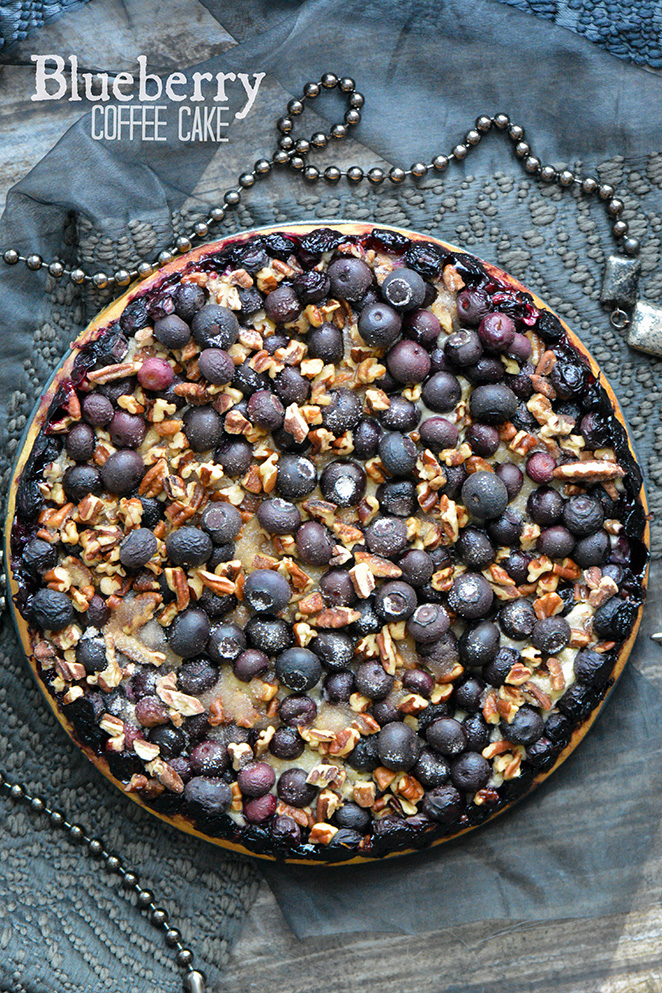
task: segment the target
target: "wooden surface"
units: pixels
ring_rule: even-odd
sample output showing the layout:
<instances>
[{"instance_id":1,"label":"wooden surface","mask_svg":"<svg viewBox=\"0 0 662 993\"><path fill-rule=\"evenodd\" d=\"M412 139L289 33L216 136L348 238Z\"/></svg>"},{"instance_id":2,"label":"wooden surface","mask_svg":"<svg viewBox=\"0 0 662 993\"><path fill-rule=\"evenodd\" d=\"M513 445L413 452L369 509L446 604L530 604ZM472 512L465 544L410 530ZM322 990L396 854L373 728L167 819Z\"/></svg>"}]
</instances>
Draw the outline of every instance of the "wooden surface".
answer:
<instances>
[{"instance_id":1,"label":"wooden surface","mask_svg":"<svg viewBox=\"0 0 662 993\"><path fill-rule=\"evenodd\" d=\"M361 993L378 989L382 993L662 993L662 909L650 902L660 891L661 865L642 852L644 867L638 900L644 909L613 917L539 923L488 922L443 929L443 902L440 898L440 930L416 935L347 934L299 941L289 930L268 887L264 883L232 953L222 989L234 993ZM45 106L30 102L33 76L30 53L77 53L87 66L131 68L138 53L157 52L160 62L171 71L230 47L234 43L197 0L168 0L165 20L138 18L141 0L108 0L103 5L92 3L52 23L24 43L0 72L0 207L4 206L8 189L34 165L83 112L81 106L58 101ZM640 668L662 689L662 648L647 641L651 631L662 629L660 604L649 602L640 636ZM107 20L111 6L116 6L119 24L131 23L110 37L95 26ZM660 567L652 571L651 589L660 589Z\"/></svg>"}]
</instances>

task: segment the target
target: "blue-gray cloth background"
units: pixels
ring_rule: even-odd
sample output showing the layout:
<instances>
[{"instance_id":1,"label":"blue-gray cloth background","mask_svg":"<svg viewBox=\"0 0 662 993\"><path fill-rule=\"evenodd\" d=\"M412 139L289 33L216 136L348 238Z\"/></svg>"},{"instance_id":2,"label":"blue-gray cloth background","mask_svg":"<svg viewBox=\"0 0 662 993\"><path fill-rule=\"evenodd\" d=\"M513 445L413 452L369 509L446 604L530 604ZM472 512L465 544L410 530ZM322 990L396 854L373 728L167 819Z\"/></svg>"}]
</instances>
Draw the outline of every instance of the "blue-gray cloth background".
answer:
<instances>
[{"instance_id":1,"label":"blue-gray cloth background","mask_svg":"<svg viewBox=\"0 0 662 993\"><path fill-rule=\"evenodd\" d=\"M660 7L648 0L415 0L205 1L204 7L226 30L229 43L210 60L208 69L267 73L255 110L222 147L94 143L86 120L74 126L9 196L0 228L0 250L11 245L96 271L155 256L177 232L201 217L237 174L275 146L274 121L303 84L326 70L354 76L367 100L363 120L350 141L321 156L321 163L404 165L452 148L479 113L504 110L523 125L542 160L595 175L619 188L633 233L644 240L642 291L661 304L660 233L662 226L662 117ZM445 893L443 923L483 919L535 920L615 913L662 896L662 847L656 837L662 817L662 738L658 700L662 681L648 635L662 625L656 573L643 629L627 675L586 742L540 794L459 845L382 868L306 872L290 868L264 870L288 920L299 936L360 929L418 931L440 926L439 892ZM463 166L404 188L305 187L292 174L279 173L251 192L222 230L311 218L371 219L431 232L463 246L511 271L561 313L588 344L615 386L639 449L653 509L662 510L662 361L631 352L599 306L598 295L605 254L613 250L608 224L597 204L525 177L504 138L491 134ZM64 809L140 869L203 962L212 989L219 989L229 947L254 897L262 867L179 834L134 807L82 760L53 718L31 680L7 617L0 633L0 767ZM171 993L182 983L161 940L98 868L22 808L1 801L0 989L17 993ZM0 376L0 472L5 481L32 404L70 340L105 301L104 295L17 270L0 271L0 326L3 348ZM24 59L30 43L60 17L75 18L87 5L59 0L0 3L0 62ZM152 15L152 5L140 0L109 6L108 33L123 29ZM338 115L331 99L304 118L308 134ZM164 54L151 55L150 72L174 71ZM100 42L97 67L106 71L132 66L106 64Z\"/></svg>"}]
</instances>

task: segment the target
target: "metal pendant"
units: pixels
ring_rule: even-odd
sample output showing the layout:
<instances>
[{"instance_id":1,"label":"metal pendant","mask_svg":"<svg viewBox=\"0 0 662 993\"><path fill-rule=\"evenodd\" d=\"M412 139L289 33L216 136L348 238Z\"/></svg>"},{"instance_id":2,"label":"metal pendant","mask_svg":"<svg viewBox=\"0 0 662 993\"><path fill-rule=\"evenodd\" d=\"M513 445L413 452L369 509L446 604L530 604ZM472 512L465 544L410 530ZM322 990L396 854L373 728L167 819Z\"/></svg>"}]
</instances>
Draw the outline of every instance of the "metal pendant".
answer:
<instances>
[{"instance_id":1,"label":"metal pendant","mask_svg":"<svg viewBox=\"0 0 662 993\"><path fill-rule=\"evenodd\" d=\"M631 307L636 303L638 282L641 269L640 259L615 255L609 255L606 261L600 297L601 303L619 307Z\"/></svg>"},{"instance_id":2,"label":"metal pendant","mask_svg":"<svg viewBox=\"0 0 662 993\"><path fill-rule=\"evenodd\" d=\"M647 301L638 300L632 313L628 330L628 344L633 348L648 354L662 357L662 307L654 305Z\"/></svg>"}]
</instances>

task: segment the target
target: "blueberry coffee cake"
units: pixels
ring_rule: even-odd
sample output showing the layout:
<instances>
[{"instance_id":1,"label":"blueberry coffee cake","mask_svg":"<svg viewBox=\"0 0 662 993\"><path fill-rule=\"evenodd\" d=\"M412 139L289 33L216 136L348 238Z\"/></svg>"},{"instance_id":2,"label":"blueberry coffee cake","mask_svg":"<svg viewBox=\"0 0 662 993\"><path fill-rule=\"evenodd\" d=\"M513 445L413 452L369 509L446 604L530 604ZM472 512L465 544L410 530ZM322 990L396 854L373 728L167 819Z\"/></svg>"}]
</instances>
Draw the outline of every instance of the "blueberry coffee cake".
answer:
<instances>
[{"instance_id":1,"label":"blueberry coffee cake","mask_svg":"<svg viewBox=\"0 0 662 993\"><path fill-rule=\"evenodd\" d=\"M7 536L12 594L18 626L31 663L60 721L98 767L128 794L175 825L241 851L285 859L342 862L424 847L481 824L543 780L581 739L623 666L637 627L645 589L648 534L642 482L615 398L586 351L558 317L510 276L464 252L414 233L343 222L334 228L298 225L226 239L184 255L110 305L76 341L34 414L12 482Z\"/></svg>"}]
</instances>

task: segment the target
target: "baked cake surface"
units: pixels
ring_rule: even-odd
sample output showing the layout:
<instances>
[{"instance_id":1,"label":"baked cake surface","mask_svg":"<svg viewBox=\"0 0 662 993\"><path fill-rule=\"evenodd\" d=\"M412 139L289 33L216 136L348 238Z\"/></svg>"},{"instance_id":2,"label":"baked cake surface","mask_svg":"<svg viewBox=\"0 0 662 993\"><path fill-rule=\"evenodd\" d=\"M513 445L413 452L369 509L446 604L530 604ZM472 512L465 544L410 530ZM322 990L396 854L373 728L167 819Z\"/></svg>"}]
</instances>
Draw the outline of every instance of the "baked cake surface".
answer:
<instances>
[{"instance_id":1,"label":"baked cake surface","mask_svg":"<svg viewBox=\"0 0 662 993\"><path fill-rule=\"evenodd\" d=\"M582 346L555 315L511 277L466 253L414 233L343 222L331 228L299 224L228 239L188 253L116 301L81 335L37 407L12 483L7 534L11 583L18 627L35 672L59 719L97 765L132 797L180 827L251 853L298 860L349 861L424 847L478 825L530 790L576 746L620 672L636 632L645 590L648 534L641 478L615 398Z\"/></svg>"}]
</instances>

